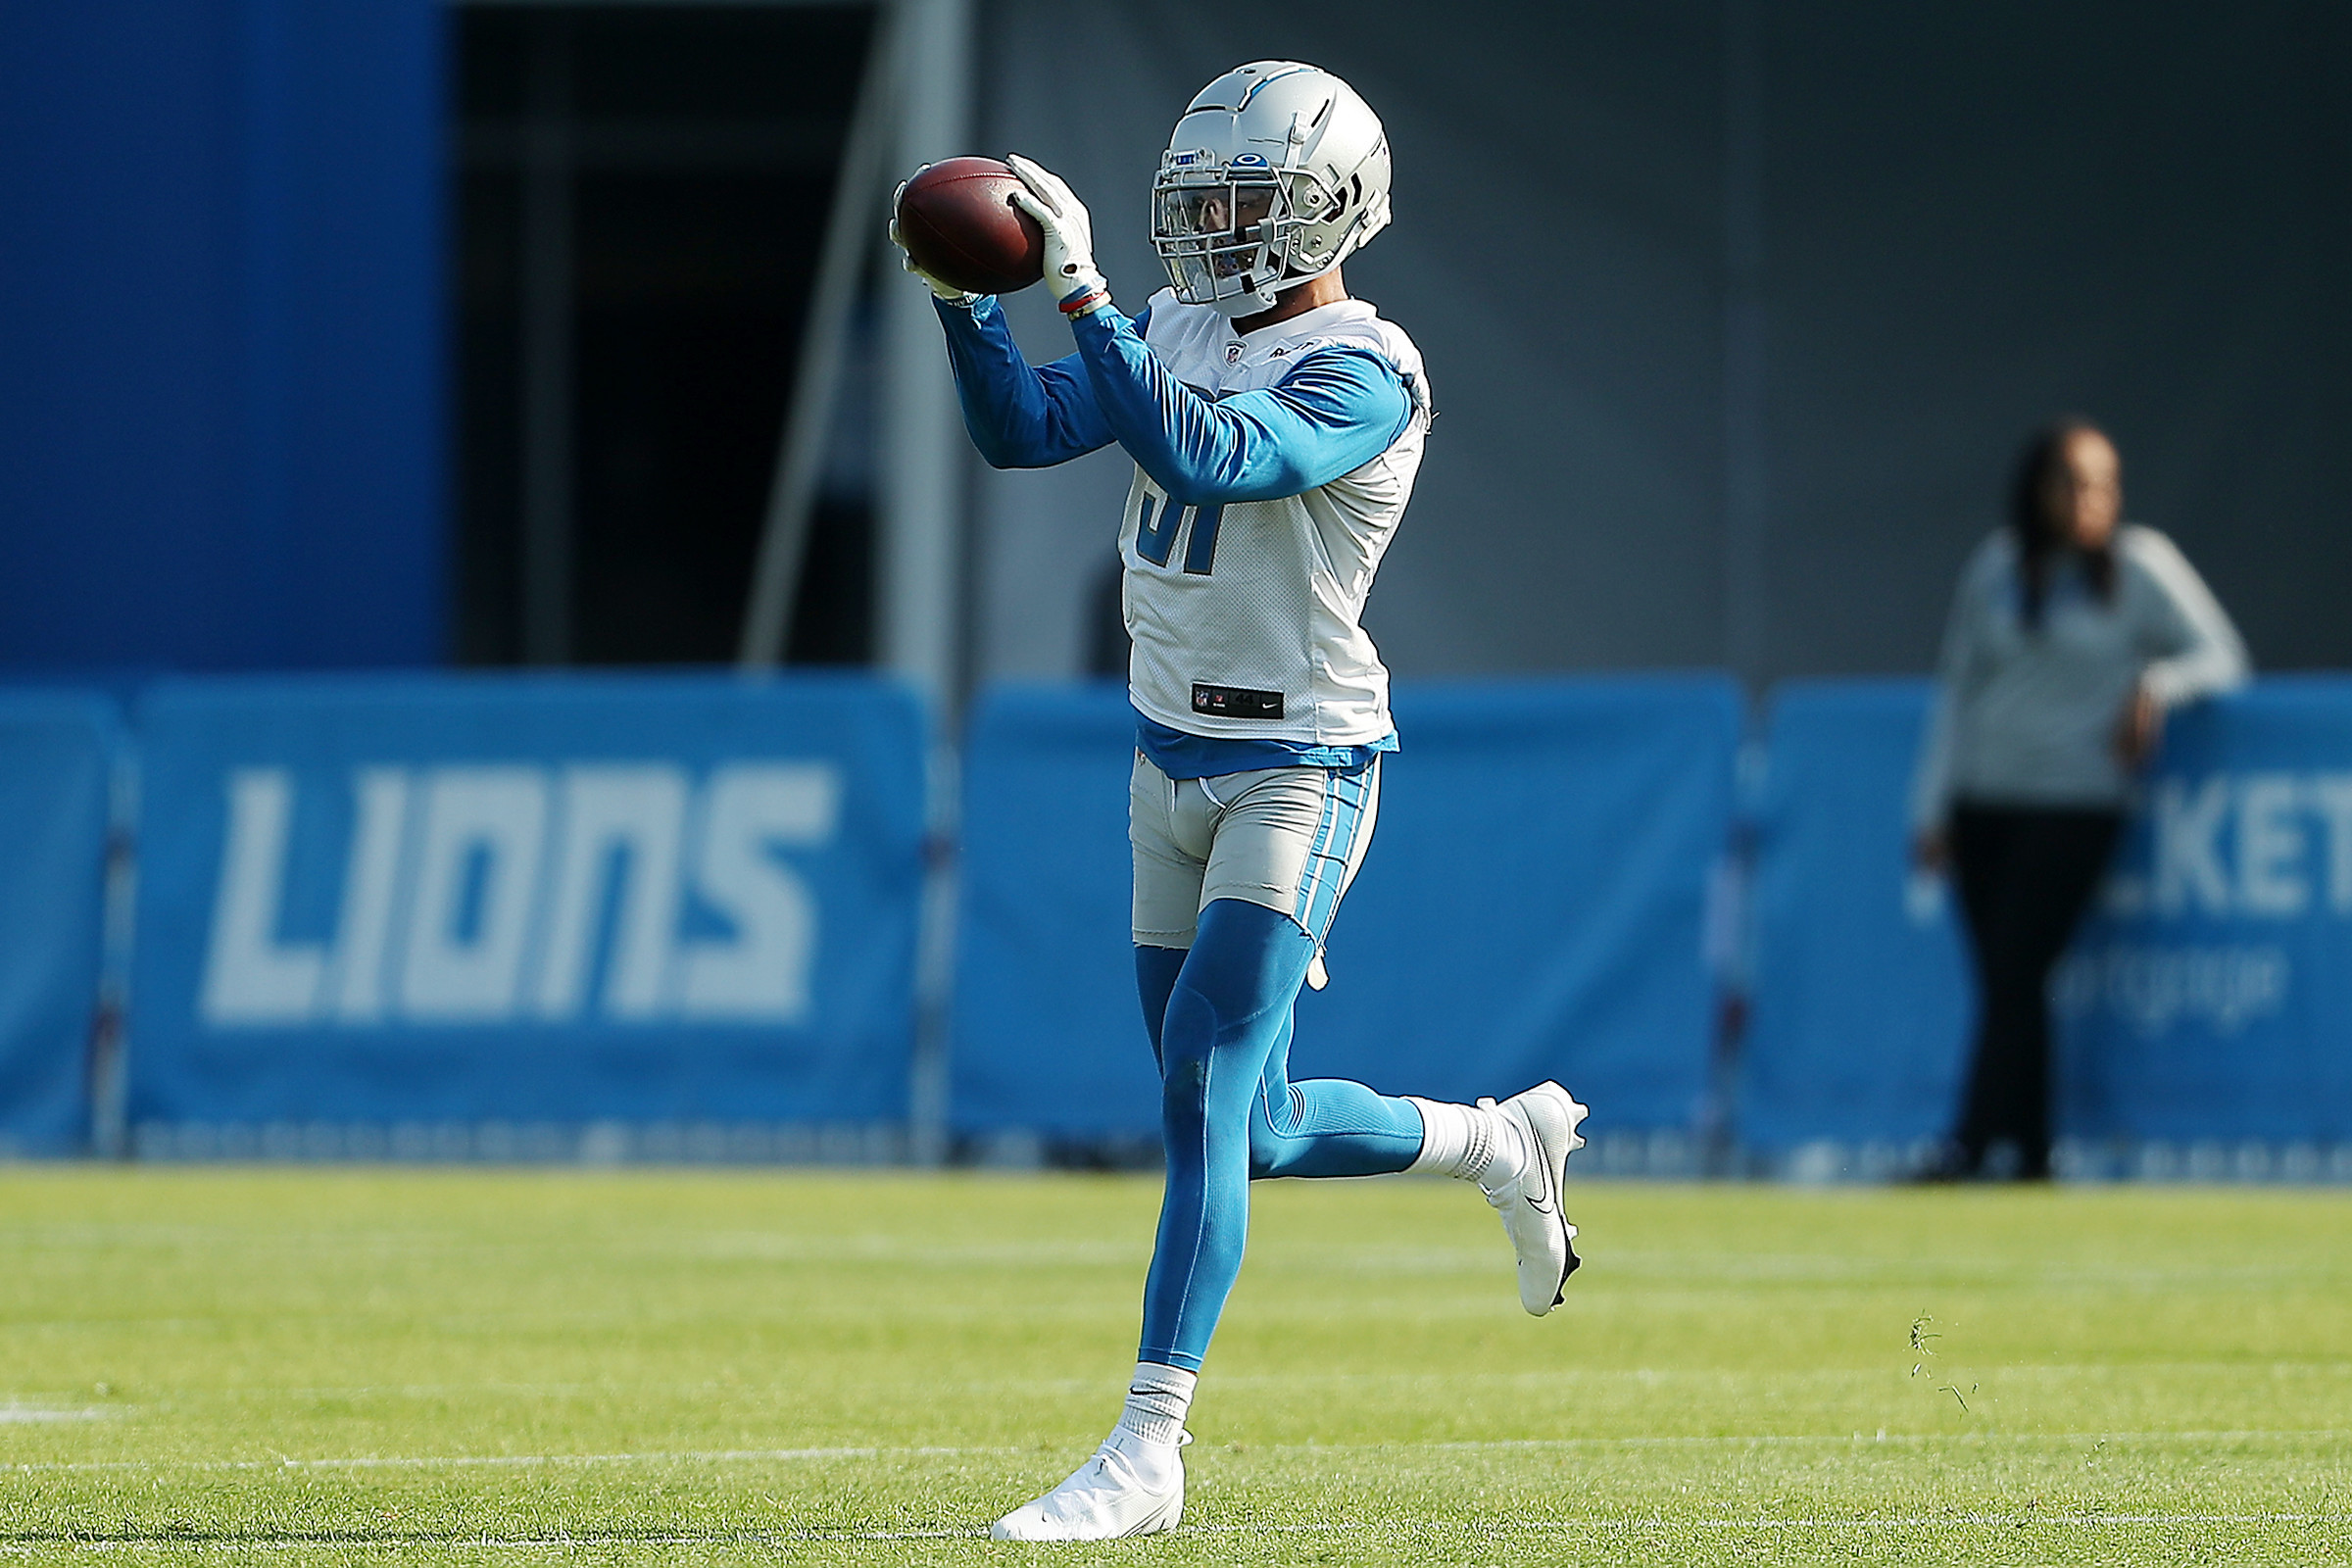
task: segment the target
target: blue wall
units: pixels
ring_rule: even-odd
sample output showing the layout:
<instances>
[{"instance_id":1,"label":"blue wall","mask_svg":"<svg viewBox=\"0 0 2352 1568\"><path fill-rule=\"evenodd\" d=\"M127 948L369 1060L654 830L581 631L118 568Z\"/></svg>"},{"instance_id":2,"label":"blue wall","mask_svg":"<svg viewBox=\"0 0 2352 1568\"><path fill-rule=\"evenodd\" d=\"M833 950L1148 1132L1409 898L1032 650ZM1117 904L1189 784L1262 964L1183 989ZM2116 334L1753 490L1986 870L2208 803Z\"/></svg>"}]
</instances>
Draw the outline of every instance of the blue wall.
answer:
<instances>
[{"instance_id":1,"label":"blue wall","mask_svg":"<svg viewBox=\"0 0 2352 1568\"><path fill-rule=\"evenodd\" d=\"M307 6L290 0L157 0L141 5L51 2L0 7L0 666L122 665L226 668L422 663L440 656L443 618L441 17L430 0Z\"/></svg>"},{"instance_id":2,"label":"blue wall","mask_svg":"<svg viewBox=\"0 0 2352 1568\"><path fill-rule=\"evenodd\" d=\"M2059 1136L2098 1144L2352 1143L2352 682L2317 676L2265 678L2248 691L2176 713L2095 908L2051 983L2061 1030L2055 1069ZM1976 1011L1966 943L1944 883L1907 879L1907 787L1932 690L1926 681L1803 681L1774 691L1767 739L1767 785L1758 818L1753 1015L1739 1101L1740 1138L1751 1149L1784 1152L1810 1142L1900 1144L1944 1133L1953 1119Z\"/></svg>"},{"instance_id":3,"label":"blue wall","mask_svg":"<svg viewBox=\"0 0 2352 1568\"><path fill-rule=\"evenodd\" d=\"M1386 1091L1453 1099L1505 1095L1554 1075L1597 1107L1592 1133L1687 1128L1705 1092L1715 991L1701 947L1707 884L1727 846L1740 717L1737 689L1721 675L1403 686L1396 700L1403 751L1385 761L1375 844L1330 936L1330 989L1300 1002L1293 1075L1356 1077ZM1123 688L1105 682L1090 687L1002 685L984 693L972 722L967 760L952 1116L969 1132L1017 1125L1067 1136L1152 1134L1158 1092L1132 980L1126 802L1135 727Z\"/></svg>"},{"instance_id":4,"label":"blue wall","mask_svg":"<svg viewBox=\"0 0 2352 1568\"><path fill-rule=\"evenodd\" d=\"M1751 939L1754 945L1751 1021L1737 1099L1740 1136L1746 1147L1779 1153L1814 1141L1903 1144L1943 1134L1953 1114L1977 1009L1964 936L1944 880L1910 876L1908 788L1933 687L1924 679L1789 681L1772 691L1766 721L1764 786L1757 806Z\"/></svg>"},{"instance_id":5,"label":"blue wall","mask_svg":"<svg viewBox=\"0 0 2352 1568\"><path fill-rule=\"evenodd\" d=\"M912 1110L917 935L926 879L927 724L912 694L870 676L455 677L439 674L178 679L147 685L124 735L112 704L82 693L0 693L0 1152L69 1152L83 1142L114 761L135 754L139 787L126 1078L134 1144L142 1152L485 1153L494 1127L558 1129L551 1154L589 1150L591 1131L637 1128L610 1150L678 1158L684 1129L753 1130L740 1158L769 1158L785 1126L886 1129ZM1374 852L1332 935L1330 990L1302 1001L1293 1069L1455 1099L1557 1076L1592 1104L1595 1138L1682 1136L1726 1089L1741 1146L1796 1168L1886 1174L1951 1118L1973 1007L1948 894L1906 875L1904 794L1929 692L1924 681L1794 682L1773 693L1752 812L1751 1024L1737 1084L1714 1083L1713 1021L1733 905L1709 896L1735 828L1736 688L1701 676L1403 687ZM2059 1128L2072 1171L2221 1172L2221 1151L2277 1149L2280 1172L2352 1167L2352 678L2276 678L2176 716L2099 906L2057 977ZM1151 1138L1156 1084L1131 988L1124 815L1133 728L1121 690L1112 685L987 690L967 740L949 1118L966 1134Z\"/></svg>"},{"instance_id":6,"label":"blue wall","mask_svg":"<svg viewBox=\"0 0 2352 1568\"><path fill-rule=\"evenodd\" d=\"M116 705L92 694L61 691L0 692L0 1156L70 1153L83 1150L90 1121L87 1063L99 987L104 873L112 809L112 774L123 741Z\"/></svg>"}]
</instances>

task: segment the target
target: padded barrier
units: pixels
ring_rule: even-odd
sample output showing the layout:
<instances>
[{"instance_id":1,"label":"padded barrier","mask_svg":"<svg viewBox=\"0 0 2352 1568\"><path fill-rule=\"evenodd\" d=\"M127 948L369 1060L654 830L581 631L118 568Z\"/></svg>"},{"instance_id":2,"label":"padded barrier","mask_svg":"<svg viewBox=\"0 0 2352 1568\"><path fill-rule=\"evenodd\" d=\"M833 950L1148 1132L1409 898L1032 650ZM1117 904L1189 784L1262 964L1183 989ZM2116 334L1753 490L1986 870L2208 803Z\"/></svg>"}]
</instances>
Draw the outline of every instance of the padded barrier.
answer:
<instances>
[{"instance_id":1,"label":"padded barrier","mask_svg":"<svg viewBox=\"0 0 2352 1568\"><path fill-rule=\"evenodd\" d=\"M1974 1005L1957 910L1942 881L1909 875L1907 805L1913 762L1933 687L1925 680L1788 681L1771 693L1760 793L1755 805L1751 1004L1737 1104L1739 1138L1748 1148L1777 1153L1812 1142L1901 1145L1941 1134L1950 1118Z\"/></svg>"},{"instance_id":2,"label":"padded barrier","mask_svg":"<svg viewBox=\"0 0 2352 1568\"><path fill-rule=\"evenodd\" d=\"M2063 1128L2082 1141L2180 1144L2248 1140L2276 1146L2352 1144L2352 678L2280 677L2177 716L2096 913L2052 983L2065 1036Z\"/></svg>"},{"instance_id":3,"label":"padded barrier","mask_svg":"<svg viewBox=\"0 0 2352 1568\"><path fill-rule=\"evenodd\" d=\"M168 682L143 704L143 819L129 1102L143 1151L421 1155L890 1158L869 1134L906 1117L922 824L922 715L909 694L867 679L362 679ZM1738 705L1728 684L1702 678L1405 689L1374 851L1331 941L1332 990L1303 999L1294 1067L1437 1096L1504 1092L1550 1073L1591 1094L1597 1134L1688 1127L1704 1087L1711 985L1699 954L1705 883L1725 836ZM2061 1127L2077 1149L2136 1145L2149 1174L2245 1174L2247 1150L2292 1175L2298 1152L2352 1144L2352 680L2284 678L2178 716L2101 906L2054 986L2063 1023ZM1903 806L1926 682L1793 682L1774 693L1756 828L1752 1022L1738 1094L1740 1140L1768 1153L1809 1145L1898 1148L1945 1125L1971 1013L1962 944L1942 892L1905 874ZM1001 687L983 696L970 736L952 1119L966 1132L1149 1138L1156 1096L1129 977L1124 819L1132 720L1119 689ZM122 739L111 703L92 695L21 693L0 700L0 1152L64 1153L84 1146L110 775Z\"/></svg>"},{"instance_id":4,"label":"padded barrier","mask_svg":"<svg viewBox=\"0 0 2352 1568\"><path fill-rule=\"evenodd\" d=\"M114 703L82 693L0 692L0 1154L63 1154L86 1149L89 1132L88 1059L101 964L103 885L113 771L122 737Z\"/></svg>"},{"instance_id":5,"label":"padded barrier","mask_svg":"<svg viewBox=\"0 0 2352 1568\"><path fill-rule=\"evenodd\" d=\"M911 693L866 677L570 679L329 678L167 682L144 699L141 868L126 1110L142 1151L189 1152L272 1148L254 1129L325 1128L286 1152L432 1151L452 1128L459 1153L519 1146L465 1138L466 1125L525 1126L556 1154L591 1148L549 1130L600 1125L688 1129L900 1121L906 1116L916 919L923 869L926 722Z\"/></svg>"},{"instance_id":6,"label":"padded barrier","mask_svg":"<svg viewBox=\"0 0 2352 1568\"><path fill-rule=\"evenodd\" d=\"M1405 687L1396 698L1404 750L1384 761L1382 810L1367 862L1329 938L1330 989L1301 1001L1294 1074L1353 1076L1387 1092L1446 1098L1502 1095L1554 1075L1595 1105L1594 1134L1690 1127L1705 1091L1714 988L1701 948L1708 885L1725 848L1740 716L1737 689L1718 676ZM1122 690L1007 686L986 692L975 715L966 760L965 851L951 1120L966 1133L1017 1128L1075 1138L1153 1134L1158 1095L1132 983L1125 817L1134 722Z\"/></svg>"},{"instance_id":7,"label":"padded barrier","mask_svg":"<svg viewBox=\"0 0 2352 1568\"><path fill-rule=\"evenodd\" d=\"M2269 678L2245 693L2177 714L2099 903L2052 983L2060 1022L2058 1130L2082 1174L2098 1169L2098 1147L2250 1144L2287 1147L2352 1143L2352 680ZM1974 1007L1955 909L1940 886L1906 876L1906 790L1930 691L1926 682L1793 682L1774 695L1755 883L1755 996L1740 1103L1740 1135L1748 1147L1779 1152L1811 1142L1900 1144L1944 1131L1952 1117ZM2179 1173L2141 1157L2151 1174Z\"/></svg>"}]
</instances>

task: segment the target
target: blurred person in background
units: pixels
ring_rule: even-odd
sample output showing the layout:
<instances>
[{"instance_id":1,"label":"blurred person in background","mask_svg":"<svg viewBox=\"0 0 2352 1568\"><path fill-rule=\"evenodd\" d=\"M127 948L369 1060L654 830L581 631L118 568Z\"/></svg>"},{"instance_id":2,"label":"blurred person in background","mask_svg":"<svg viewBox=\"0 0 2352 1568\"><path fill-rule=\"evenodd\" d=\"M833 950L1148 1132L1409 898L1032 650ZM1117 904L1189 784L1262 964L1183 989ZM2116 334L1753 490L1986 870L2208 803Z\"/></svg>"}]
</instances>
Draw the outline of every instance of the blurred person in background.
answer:
<instances>
[{"instance_id":1,"label":"blurred person in background","mask_svg":"<svg viewBox=\"0 0 2352 1568\"><path fill-rule=\"evenodd\" d=\"M2046 1179L2050 1168L2048 979L2103 876L2136 774L2157 747L2169 709L2242 684L2249 668L2241 638L2197 572L2164 533L2122 520L2121 460L2113 443L2090 421L2066 417L2037 432L2021 452L2010 487L2008 523L1978 548L1961 576L1942 646L1937 696L1918 762L1912 800L1915 864L1928 873L1953 872L1973 950L1981 1015L1963 1102L1950 1137L1926 1174L1932 1178Z\"/></svg>"}]
</instances>

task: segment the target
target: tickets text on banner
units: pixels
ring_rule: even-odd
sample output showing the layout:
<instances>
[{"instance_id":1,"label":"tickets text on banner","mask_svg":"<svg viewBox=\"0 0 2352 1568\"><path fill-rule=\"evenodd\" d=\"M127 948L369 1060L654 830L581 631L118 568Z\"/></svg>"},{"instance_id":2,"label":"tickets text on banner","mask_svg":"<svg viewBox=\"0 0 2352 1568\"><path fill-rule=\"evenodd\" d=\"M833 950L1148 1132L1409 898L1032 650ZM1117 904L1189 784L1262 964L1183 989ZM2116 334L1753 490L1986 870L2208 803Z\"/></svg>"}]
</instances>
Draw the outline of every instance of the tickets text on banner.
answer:
<instances>
[{"instance_id":1,"label":"tickets text on banner","mask_svg":"<svg viewBox=\"0 0 2352 1568\"><path fill-rule=\"evenodd\" d=\"M2352 1141L2352 680L2269 678L2246 692L2180 712L2141 790L2101 896L2051 984L2059 1033L2057 1121L2060 1137L2081 1141L2319 1144ZM1741 1138L1761 1150L1786 1150L1810 1141L1900 1145L1949 1130L1976 1010L1965 941L1943 883L1907 873L1907 786L1931 689L1924 681L1793 681L1774 693L1755 878L1754 999L1739 1103Z\"/></svg>"},{"instance_id":2,"label":"tickets text on banner","mask_svg":"<svg viewBox=\"0 0 2352 1568\"><path fill-rule=\"evenodd\" d=\"M2068 1048L2064 1055L2069 1124L2081 1136L2175 1140L2251 1139L2281 1143L2352 1141L2352 678L2288 676L2178 716L2093 915L2052 983Z\"/></svg>"}]
</instances>

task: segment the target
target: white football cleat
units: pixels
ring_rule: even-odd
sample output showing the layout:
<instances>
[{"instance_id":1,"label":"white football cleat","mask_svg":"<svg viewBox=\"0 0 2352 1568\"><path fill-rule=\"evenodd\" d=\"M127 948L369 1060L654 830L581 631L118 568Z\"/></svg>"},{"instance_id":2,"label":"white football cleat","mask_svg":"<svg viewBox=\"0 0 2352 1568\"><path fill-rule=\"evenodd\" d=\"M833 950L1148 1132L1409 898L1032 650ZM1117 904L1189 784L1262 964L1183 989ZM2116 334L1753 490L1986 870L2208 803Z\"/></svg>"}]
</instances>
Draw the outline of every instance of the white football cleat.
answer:
<instances>
[{"instance_id":1,"label":"white football cleat","mask_svg":"<svg viewBox=\"0 0 2352 1568\"><path fill-rule=\"evenodd\" d=\"M1058 1487L994 1522L989 1535L997 1541L1054 1542L1100 1541L1173 1530L1182 1515L1184 1481L1181 1457L1175 1458L1173 1483L1164 1491L1147 1489L1124 1453L1107 1442Z\"/></svg>"},{"instance_id":2,"label":"white football cleat","mask_svg":"<svg viewBox=\"0 0 2352 1568\"><path fill-rule=\"evenodd\" d=\"M1482 1098L1479 1106L1512 1120L1523 1136L1529 1156L1517 1178L1487 1197L1499 1213L1516 1253L1519 1293L1524 1309L1533 1315L1544 1316L1564 1299L1564 1284L1581 1262L1571 1245L1578 1232L1563 1212L1562 1187L1566 1158L1586 1144L1577 1129L1589 1111L1555 1082L1546 1081L1501 1102Z\"/></svg>"}]
</instances>

